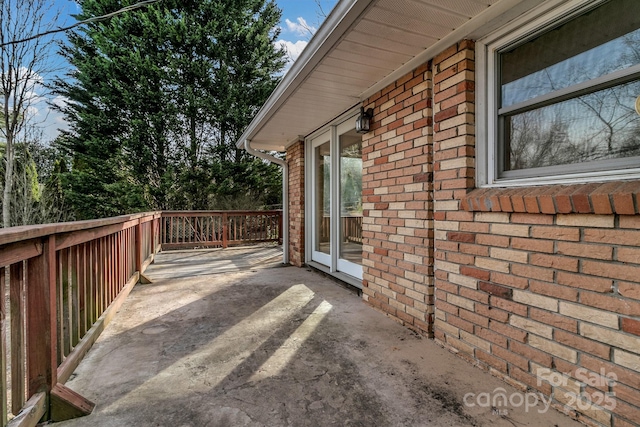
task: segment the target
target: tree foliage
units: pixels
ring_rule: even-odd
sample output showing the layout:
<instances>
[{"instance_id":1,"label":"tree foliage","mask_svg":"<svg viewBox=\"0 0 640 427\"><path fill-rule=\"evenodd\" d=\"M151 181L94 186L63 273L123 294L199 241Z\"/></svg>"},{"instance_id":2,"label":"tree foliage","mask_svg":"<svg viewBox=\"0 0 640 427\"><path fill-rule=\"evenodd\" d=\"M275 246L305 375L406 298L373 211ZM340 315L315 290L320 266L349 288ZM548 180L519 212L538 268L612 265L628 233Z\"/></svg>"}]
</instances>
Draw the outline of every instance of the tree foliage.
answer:
<instances>
[{"instance_id":1,"label":"tree foliage","mask_svg":"<svg viewBox=\"0 0 640 427\"><path fill-rule=\"evenodd\" d=\"M3 144L3 167L2 225L6 227L22 222L14 220L11 208L15 182L16 152L17 145L25 142L26 134L33 124L33 108L42 94L42 80L52 69L52 64L49 60L49 54L53 42L51 38L41 37L18 43L15 42L37 33L52 29L57 18L48 0L2 0L0 10L0 140Z\"/></svg>"},{"instance_id":2,"label":"tree foliage","mask_svg":"<svg viewBox=\"0 0 640 427\"><path fill-rule=\"evenodd\" d=\"M57 142L71 158L71 170L62 177L67 196L78 218L94 218L151 209L212 209L225 207L231 199L250 201L255 206L279 203L281 174L277 167L251 157L235 148L235 141L278 82L278 74L284 65L284 52L275 45L280 12L272 0L166 0L137 11L119 15L107 21L90 24L69 34L69 44L62 48L62 53L75 68L70 75L55 82L55 92L70 100L62 110L71 127ZM78 2L83 10L77 19L106 14L129 4L121 0L86 0Z\"/></svg>"}]
</instances>

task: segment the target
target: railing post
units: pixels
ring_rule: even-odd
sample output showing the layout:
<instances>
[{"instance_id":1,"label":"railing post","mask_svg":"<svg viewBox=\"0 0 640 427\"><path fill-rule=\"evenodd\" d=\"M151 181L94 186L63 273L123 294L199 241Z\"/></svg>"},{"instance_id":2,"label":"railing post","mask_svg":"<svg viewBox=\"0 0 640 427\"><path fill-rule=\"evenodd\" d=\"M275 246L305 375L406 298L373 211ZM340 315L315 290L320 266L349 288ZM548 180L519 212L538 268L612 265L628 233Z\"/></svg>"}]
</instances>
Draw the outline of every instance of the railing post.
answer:
<instances>
[{"instance_id":1,"label":"railing post","mask_svg":"<svg viewBox=\"0 0 640 427\"><path fill-rule=\"evenodd\" d=\"M26 305L24 280L23 261L10 265L10 298L9 296L11 319L10 323L11 337L11 345L12 403L12 413L17 414L23 406L25 402L25 393L24 380L25 368L24 363L26 355L25 348L25 331L23 327L26 313L25 309ZM2 282L3 291L5 283Z\"/></svg>"},{"instance_id":2,"label":"railing post","mask_svg":"<svg viewBox=\"0 0 640 427\"><path fill-rule=\"evenodd\" d=\"M228 219L228 215L225 211L222 216L223 234L222 238L223 242L223 248L227 248L228 246L228 236L229 232Z\"/></svg>"},{"instance_id":3,"label":"railing post","mask_svg":"<svg viewBox=\"0 0 640 427\"><path fill-rule=\"evenodd\" d=\"M135 270L142 274L142 267L143 261L142 256L142 225L139 220L135 228Z\"/></svg>"},{"instance_id":4,"label":"railing post","mask_svg":"<svg viewBox=\"0 0 640 427\"><path fill-rule=\"evenodd\" d=\"M8 325L5 327L7 316L5 298L5 268L0 266L0 384L5 392L0 398L0 426L5 426L7 423L7 417L8 409L6 388L4 389L7 383L7 369L6 336L6 332Z\"/></svg>"},{"instance_id":5,"label":"railing post","mask_svg":"<svg viewBox=\"0 0 640 427\"><path fill-rule=\"evenodd\" d=\"M156 235L156 221L155 216L151 221L151 250L152 254L156 254L156 246L157 242Z\"/></svg>"},{"instance_id":6,"label":"railing post","mask_svg":"<svg viewBox=\"0 0 640 427\"><path fill-rule=\"evenodd\" d=\"M278 216L278 242L281 246L283 243L283 212L281 211Z\"/></svg>"},{"instance_id":7,"label":"railing post","mask_svg":"<svg viewBox=\"0 0 640 427\"><path fill-rule=\"evenodd\" d=\"M57 382L57 372L56 285L56 263L55 234L44 238L42 255L27 260L27 299L28 303L27 322L27 379L28 395L32 396L40 392L44 392L48 395Z\"/></svg>"}]
</instances>

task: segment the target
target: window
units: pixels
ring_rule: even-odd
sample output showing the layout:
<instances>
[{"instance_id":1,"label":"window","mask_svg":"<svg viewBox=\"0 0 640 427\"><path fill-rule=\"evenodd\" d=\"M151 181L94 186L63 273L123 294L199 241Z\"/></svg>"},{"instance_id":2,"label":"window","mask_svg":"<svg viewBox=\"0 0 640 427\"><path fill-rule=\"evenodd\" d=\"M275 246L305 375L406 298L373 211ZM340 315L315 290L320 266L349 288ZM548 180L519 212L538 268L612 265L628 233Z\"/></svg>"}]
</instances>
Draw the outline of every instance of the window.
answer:
<instances>
[{"instance_id":1,"label":"window","mask_svg":"<svg viewBox=\"0 0 640 427\"><path fill-rule=\"evenodd\" d=\"M613 179L640 177L640 97L640 0L611 0L607 1L578 1L564 2L561 7L551 7L555 1L545 3L546 10L537 9L527 16L478 43L479 81L487 83L479 89L478 179L481 185L503 185Z\"/></svg>"}]
</instances>

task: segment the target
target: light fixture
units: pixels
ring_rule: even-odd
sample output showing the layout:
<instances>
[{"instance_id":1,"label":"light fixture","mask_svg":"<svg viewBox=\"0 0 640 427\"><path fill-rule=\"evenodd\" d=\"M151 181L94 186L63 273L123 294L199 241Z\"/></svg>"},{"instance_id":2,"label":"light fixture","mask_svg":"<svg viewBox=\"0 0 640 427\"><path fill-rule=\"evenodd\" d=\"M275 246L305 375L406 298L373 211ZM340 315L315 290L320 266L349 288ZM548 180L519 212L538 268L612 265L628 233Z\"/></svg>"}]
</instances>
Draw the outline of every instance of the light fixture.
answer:
<instances>
[{"instance_id":1,"label":"light fixture","mask_svg":"<svg viewBox=\"0 0 640 427\"><path fill-rule=\"evenodd\" d=\"M361 107L360 114L356 120L355 129L357 133L363 134L369 132L372 118L373 118L373 109L370 108L365 111L364 107Z\"/></svg>"}]
</instances>

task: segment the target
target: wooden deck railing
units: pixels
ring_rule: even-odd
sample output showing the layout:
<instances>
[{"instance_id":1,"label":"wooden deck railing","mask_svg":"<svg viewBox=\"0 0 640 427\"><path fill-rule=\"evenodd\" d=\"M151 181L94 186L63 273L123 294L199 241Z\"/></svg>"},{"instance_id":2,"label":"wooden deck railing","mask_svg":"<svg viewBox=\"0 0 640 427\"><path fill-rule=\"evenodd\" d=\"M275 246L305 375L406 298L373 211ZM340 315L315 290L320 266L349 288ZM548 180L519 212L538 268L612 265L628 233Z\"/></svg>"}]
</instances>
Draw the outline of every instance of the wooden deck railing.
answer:
<instances>
[{"instance_id":1,"label":"wooden deck railing","mask_svg":"<svg viewBox=\"0 0 640 427\"><path fill-rule=\"evenodd\" d=\"M9 228L0 231L0 368L0 426L34 426L41 420L63 420L91 412L93 404L63 385L67 380L105 327L161 248L218 246L280 240L281 211L265 212L152 212L91 221Z\"/></svg>"},{"instance_id":2,"label":"wooden deck railing","mask_svg":"<svg viewBox=\"0 0 640 427\"><path fill-rule=\"evenodd\" d=\"M59 420L90 412L93 404L63 385L106 325L144 270L151 262L160 245L159 232L160 212L154 212L99 220L37 226L17 227L0 230L0 328L3 334L0 340L0 384L2 388L0 399L0 425L6 426L9 414L15 414L9 425L34 425L44 416L48 419Z\"/></svg>"},{"instance_id":3,"label":"wooden deck railing","mask_svg":"<svg viewBox=\"0 0 640 427\"><path fill-rule=\"evenodd\" d=\"M171 249L205 247L225 247L250 243L271 242L280 242L282 234L282 211L163 211L162 216L162 249Z\"/></svg>"}]
</instances>

